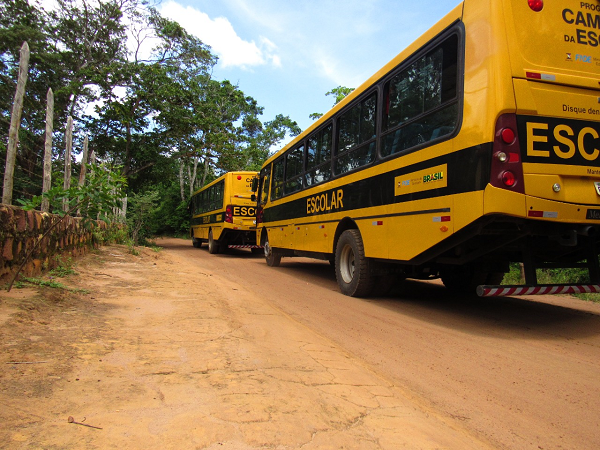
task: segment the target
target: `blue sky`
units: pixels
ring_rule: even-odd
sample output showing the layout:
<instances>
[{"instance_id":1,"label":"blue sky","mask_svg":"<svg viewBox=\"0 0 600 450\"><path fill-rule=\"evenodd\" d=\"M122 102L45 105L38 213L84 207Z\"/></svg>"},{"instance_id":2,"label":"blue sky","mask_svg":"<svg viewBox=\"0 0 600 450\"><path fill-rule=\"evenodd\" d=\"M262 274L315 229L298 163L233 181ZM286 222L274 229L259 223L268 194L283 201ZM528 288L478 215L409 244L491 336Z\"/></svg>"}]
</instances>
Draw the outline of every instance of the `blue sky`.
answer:
<instances>
[{"instance_id":1,"label":"blue sky","mask_svg":"<svg viewBox=\"0 0 600 450\"><path fill-rule=\"evenodd\" d=\"M312 122L308 115L314 112L324 113L332 107L334 99L325 93L338 86L357 87L458 4L460 0L437 0L428 2L411 0L312 0L292 1L270 0L163 0L158 9L162 15L178 22L188 31L210 46L219 59L213 73L215 78L221 80L227 79L238 85L244 93L256 99L259 105L264 107L263 121L271 120L276 114L288 115L305 130Z\"/></svg>"}]
</instances>

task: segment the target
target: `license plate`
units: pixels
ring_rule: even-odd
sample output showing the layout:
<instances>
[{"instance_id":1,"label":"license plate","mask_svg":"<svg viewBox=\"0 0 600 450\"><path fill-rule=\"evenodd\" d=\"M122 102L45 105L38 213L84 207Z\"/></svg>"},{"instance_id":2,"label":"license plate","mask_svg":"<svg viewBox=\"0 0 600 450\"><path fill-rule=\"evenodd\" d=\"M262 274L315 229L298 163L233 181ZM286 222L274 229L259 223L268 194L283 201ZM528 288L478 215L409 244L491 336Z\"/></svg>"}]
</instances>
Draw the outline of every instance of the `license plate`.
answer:
<instances>
[{"instance_id":1,"label":"license plate","mask_svg":"<svg viewBox=\"0 0 600 450\"><path fill-rule=\"evenodd\" d=\"M591 220L600 220L600 209L589 209L587 210L586 219Z\"/></svg>"}]
</instances>

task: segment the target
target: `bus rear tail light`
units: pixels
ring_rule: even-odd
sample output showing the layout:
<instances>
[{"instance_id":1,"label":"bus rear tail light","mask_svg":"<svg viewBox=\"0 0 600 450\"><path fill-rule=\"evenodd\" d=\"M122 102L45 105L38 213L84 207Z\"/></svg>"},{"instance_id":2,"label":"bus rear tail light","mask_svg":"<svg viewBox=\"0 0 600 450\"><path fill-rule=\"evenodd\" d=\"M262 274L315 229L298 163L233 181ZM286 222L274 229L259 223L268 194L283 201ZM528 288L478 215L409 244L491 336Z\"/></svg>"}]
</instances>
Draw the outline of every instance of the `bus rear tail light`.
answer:
<instances>
[{"instance_id":1,"label":"bus rear tail light","mask_svg":"<svg viewBox=\"0 0 600 450\"><path fill-rule=\"evenodd\" d=\"M491 166L491 173L490 184L496 187L510 190L515 192L524 193L523 170L521 160L521 154L517 130L516 114L506 114L499 117L496 126L493 148L493 154Z\"/></svg>"},{"instance_id":2,"label":"bus rear tail light","mask_svg":"<svg viewBox=\"0 0 600 450\"><path fill-rule=\"evenodd\" d=\"M233 223L233 206L231 205L227 205L225 213L225 222L228 223Z\"/></svg>"},{"instance_id":3,"label":"bus rear tail light","mask_svg":"<svg viewBox=\"0 0 600 450\"><path fill-rule=\"evenodd\" d=\"M507 187L511 188L515 185L516 181L516 178L514 174L510 171L506 171L502 173L501 177L503 184Z\"/></svg>"},{"instance_id":4,"label":"bus rear tail light","mask_svg":"<svg viewBox=\"0 0 600 450\"><path fill-rule=\"evenodd\" d=\"M540 12L543 8L544 5L543 0L528 0L529 7L535 12Z\"/></svg>"}]
</instances>

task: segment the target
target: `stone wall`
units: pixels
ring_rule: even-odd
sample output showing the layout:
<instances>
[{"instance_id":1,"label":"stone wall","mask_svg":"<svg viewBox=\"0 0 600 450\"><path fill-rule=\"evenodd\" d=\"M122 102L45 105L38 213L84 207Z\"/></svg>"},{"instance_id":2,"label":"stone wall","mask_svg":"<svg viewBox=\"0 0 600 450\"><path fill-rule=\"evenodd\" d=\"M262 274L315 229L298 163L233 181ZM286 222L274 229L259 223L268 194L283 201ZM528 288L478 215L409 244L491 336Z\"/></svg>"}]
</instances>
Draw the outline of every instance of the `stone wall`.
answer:
<instances>
[{"instance_id":1,"label":"stone wall","mask_svg":"<svg viewBox=\"0 0 600 450\"><path fill-rule=\"evenodd\" d=\"M61 258L83 255L88 249L98 245L91 228L107 229L106 223L101 221L93 222L92 228L83 226L83 222L81 218L66 217L55 227L37 244L40 239L61 217L33 210L25 211L18 207L0 204L0 281L7 281L18 268L30 250L35 247L21 274L25 276L33 276L38 275L44 270L53 268L60 264Z\"/></svg>"}]
</instances>

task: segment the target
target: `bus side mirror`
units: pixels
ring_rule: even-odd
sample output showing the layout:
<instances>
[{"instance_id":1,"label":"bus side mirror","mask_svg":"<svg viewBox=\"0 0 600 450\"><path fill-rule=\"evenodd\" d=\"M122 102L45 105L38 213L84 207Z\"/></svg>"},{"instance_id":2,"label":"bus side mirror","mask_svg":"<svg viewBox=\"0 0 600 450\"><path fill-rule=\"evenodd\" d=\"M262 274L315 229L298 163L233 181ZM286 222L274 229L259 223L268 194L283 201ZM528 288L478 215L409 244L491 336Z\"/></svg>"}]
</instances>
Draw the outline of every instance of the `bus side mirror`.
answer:
<instances>
[{"instance_id":1,"label":"bus side mirror","mask_svg":"<svg viewBox=\"0 0 600 450\"><path fill-rule=\"evenodd\" d=\"M252 179L251 190L252 192L256 192L258 187L258 183L259 179L257 177L253 177ZM255 200L255 199L256 198L252 199Z\"/></svg>"},{"instance_id":2,"label":"bus side mirror","mask_svg":"<svg viewBox=\"0 0 600 450\"><path fill-rule=\"evenodd\" d=\"M255 194L253 194L251 195L251 199L254 203L255 202L257 198Z\"/></svg>"}]
</instances>

